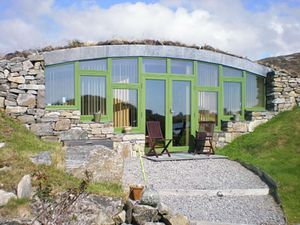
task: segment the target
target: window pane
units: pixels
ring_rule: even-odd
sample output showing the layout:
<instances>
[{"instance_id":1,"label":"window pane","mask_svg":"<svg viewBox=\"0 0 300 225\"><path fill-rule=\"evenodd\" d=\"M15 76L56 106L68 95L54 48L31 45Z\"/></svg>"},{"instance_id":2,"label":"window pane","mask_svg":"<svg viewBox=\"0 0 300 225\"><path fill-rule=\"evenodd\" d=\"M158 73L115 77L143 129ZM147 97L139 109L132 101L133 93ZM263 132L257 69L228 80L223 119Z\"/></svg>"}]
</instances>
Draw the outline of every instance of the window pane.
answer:
<instances>
[{"instance_id":1,"label":"window pane","mask_svg":"<svg viewBox=\"0 0 300 225\"><path fill-rule=\"evenodd\" d=\"M176 74L193 74L193 63L192 61L178 60L171 60L171 73Z\"/></svg>"},{"instance_id":2,"label":"window pane","mask_svg":"<svg viewBox=\"0 0 300 225\"><path fill-rule=\"evenodd\" d=\"M107 66L106 59L101 59L97 60L93 60L81 61L80 64L80 70L107 70Z\"/></svg>"},{"instance_id":3,"label":"window pane","mask_svg":"<svg viewBox=\"0 0 300 225\"><path fill-rule=\"evenodd\" d=\"M105 77L95 76L81 76L81 115L93 115L98 112L99 112L103 115L107 114L106 113L106 79Z\"/></svg>"},{"instance_id":4,"label":"window pane","mask_svg":"<svg viewBox=\"0 0 300 225\"><path fill-rule=\"evenodd\" d=\"M243 75L243 71L241 70L229 67L223 66L223 76L234 77L242 77Z\"/></svg>"},{"instance_id":5,"label":"window pane","mask_svg":"<svg viewBox=\"0 0 300 225\"><path fill-rule=\"evenodd\" d=\"M125 126L137 127L137 90L123 89L114 89L113 92L113 110L114 114L113 119L114 123L114 127L127 127Z\"/></svg>"},{"instance_id":6,"label":"window pane","mask_svg":"<svg viewBox=\"0 0 300 225\"><path fill-rule=\"evenodd\" d=\"M198 63L198 85L205 86L210 86L214 87L218 86L219 71L218 66L219 65L204 63Z\"/></svg>"},{"instance_id":7,"label":"window pane","mask_svg":"<svg viewBox=\"0 0 300 225\"><path fill-rule=\"evenodd\" d=\"M224 82L224 115L230 115L237 114L241 114L241 83L235 82Z\"/></svg>"},{"instance_id":8,"label":"window pane","mask_svg":"<svg viewBox=\"0 0 300 225\"><path fill-rule=\"evenodd\" d=\"M143 72L150 73L164 73L168 72L166 70L167 67L166 64L166 60L164 59L143 59Z\"/></svg>"},{"instance_id":9,"label":"window pane","mask_svg":"<svg viewBox=\"0 0 300 225\"><path fill-rule=\"evenodd\" d=\"M264 78L253 74L247 74L246 89L246 107L264 107L264 99L265 91L264 82Z\"/></svg>"},{"instance_id":10,"label":"window pane","mask_svg":"<svg viewBox=\"0 0 300 225\"><path fill-rule=\"evenodd\" d=\"M74 65L72 64L68 64L66 65L62 65L47 67L45 73L46 96L46 103L48 106L55 105L75 105L74 95Z\"/></svg>"},{"instance_id":11,"label":"window pane","mask_svg":"<svg viewBox=\"0 0 300 225\"><path fill-rule=\"evenodd\" d=\"M137 59L113 59L112 62L112 82L117 83L137 83L138 81L138 66Z\"/></svg>"},{"instance_id":12,"label":"window pane","mask_svg":"<svg viewBox=\"0 0 300 225\"><path fill-rule=\"evenodd\" d=\"M199 92L198 95L198 107L199 117L199 121L215 121L217 125L218 117L218 93L216 92Z\"/></svg>"}]
</instances>

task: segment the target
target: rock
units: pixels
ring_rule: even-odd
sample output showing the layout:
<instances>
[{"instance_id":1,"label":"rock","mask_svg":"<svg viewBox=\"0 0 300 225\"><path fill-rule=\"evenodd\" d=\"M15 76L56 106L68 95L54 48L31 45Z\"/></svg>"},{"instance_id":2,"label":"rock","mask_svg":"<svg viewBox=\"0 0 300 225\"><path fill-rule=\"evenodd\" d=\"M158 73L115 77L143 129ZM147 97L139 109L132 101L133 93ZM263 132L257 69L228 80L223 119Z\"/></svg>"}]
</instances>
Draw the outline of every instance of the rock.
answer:
<instances>
[{"instance_id":1,"label":"rock","mask_svg":"<svg viewBox=\"0 0 300 225\"><path fill-rule=\"evenodd\" d=\"M10 86L9 88L9 85L5 84L1 84L0 87L0 91L4 91L4 92L8 90L9 90Z\"/></svg>"},{"instance_id":2,"label":"rock","mask_svg":"<svg viewBox=\"0 0 300 225\"><path fill-rule=\"evenodd\" d=\"M4 108L5 97L4 99L4 97L0 97L0 108Z\"/></svg>"},{"instance_id":3,"label":"rock","mask_svg":"<svg viewBox=\"0 0 300 225\"><path fill-rule=\"evenodd\" d=\"M17 86L19 87L18 88L22 90L24 89L27 90L45 90L45 85L29 84L21 84Z\"/></svg>"},{"instance_id":4,"label":"rock","mask_svg":"<svg viewBox=\"0 0 300 225\"><path fill-rule=\"evenodd\" d=\"M50 166L52 161L51 162L51 157L50 152L49 152L45 151L47 152L42 152L34 156L30 157L31 162L32 162L37 165L46 165Z\"/></svg>"},{"instance_id":5,"label":"rock","mask_svg":"<svg viewBox=\"0 0 300 225\"><path fill-rule=\"evenodd\" d=\"M152 187L146 187L143 192L142 195L140 203L144 205L148 205L154 207L158 207L156 206L160 205L160 200L159 193Z\"/></svg>"},{"instance_id":6,"label":"rock","mask_svg":"<svg viewBox=\"0 0 300 225\"><path fill-rule=\"evenodd\" d=\"M5 106L16 106L17 104L15 101L11 101L6 99L4 102Z\"/></svg>"},{"instance_id":7,"label":"rock","mask_svg":"<svg viewBox=\"0 0 300 225\"><path fill-rule=\"evenodd\" d=\"M61 119L59 120L55 123L54 130L59 131L65 131L70 129L71 124L70 119Z\"/></svg>"},{"instance_id":8,"label":"rock","mask_svg":"<svg viewBox=\"0 0 300 225\"><path fill-rule=\"evenodd\" d=\"M37 100L37 107L40 108L44 108L46 107L45 100L45 90L40 90L38 91Z\"/></svg>"},{"instance_id":9,"label":"rock","mask_svg":"<svg viewBox=\"0 0 300 225\"><path fill-rule=\"evenodd\" d=\"M130 224L132 223L132 214L134 205L134 201L130 199L129 198L126 202L126 203L124 207L124 208L126 212L126 222Z\"/></svg>"},{"instance_id":10,"label":"rock","mask_svg":"<svg viewBox=\"0 0 300 225\"><path fill-rule=\"evenodd\" d=\"M233 125L233 130L236 132L247 132L247 124L242 122L235 122Z\"/></svg>"},{"instance_id":11,"label":"rock","mask_svg":"<svg viewBox=\"0 0 300 225\"><path fill-rule=\"evenodd\" d=\"M190 223L187 217L183 215L179 214L175 214L177 215L167 216L164 217L160 220L163 222L168 225L189 225Z\"/></svg>"},{"instance_id":12,"label":"rock","mask_svg":"<svg viewBox=\"0 0 300 225\"><path fill-rule=\"evenodd\" d=\"M277 104L285 103L285 99L283 98L276 98L276 99L272 101L272 103Z\"/></svg>"},{"instance_id":13,"label":"rock","mask_svg":"<svg viewBox=\"0 0 300 225\"><path fill-rule=\"evenodd\" d=\"M266 120L259 120L251 121L248 126L248 130L249 132L253 132L257 126L261 125L262 124L267 122L269 120L264 119Z\"/></svg>"},{"instance_id":14,"label":"rock","mask_svg":"<svg viewBox=\"0 0 300 225\"><path fill-rule=\"evenodd\" d=\"M123 159L120 154L119 154L113 150L101 145L95 145L93 146L80 146L68 147L67 151L66 160L66 164L67 170L71 172L75 177L82 178L84 177L85 171L89 171L91 173L93 182L120 182L122 178L123 174L123 168L124 164Z\"/></svg>"},{"instance_id":15,"label":"rock","mask_svg":"<svg viewBox=\"0 0 300 225\"><path fill-rule=\"evenodd\" d=\"M15 76L9 76L8 79L9 81L20 84L24 84L25 82L25 78L23 76L19 76L13 77Z\"/></svg>"},{"instance_id":16,"label":"rock","mask_svg":"<svg viewBox=\"0 0 300 225\"><path fill-rule=\"evenodd\" d=\"M17 101L18 105L23 106L28 106L30 108L34 108L36 105L36 99L34 95L30 94L19 94L18 99L17 97Z\"/></svg>"},{"instance_id":17,"label":"rock","mask_svg":"<svg viewBox=\"0 0 300 225\"><path fill-rule=\"evenodd\" d=\"M148 222L144 223L144 225L165 225L165 223L159 222Z\"/></svg>"},{"instance_id":18,"label":"rock","mask_svg":"<svg viewBox=\"0 0 300 225\"><path fill-rule=\"evenodd\" d=\"M24 176L23 176L21 180L18 184L17 190L17 194L18 198L31 198L32 190L31 179L30 175L26 175Z\"/></svg>"},{"instance_id":19,"label":"rock","mask_svg":"<svg viewBox=\"0 0 300 225\"><path fill-rule=\"evenodd\" d=\"M4 142L0 142L0 148L2 148L6 145L5 144Z\"/></svg>"},{"instance_id":20,"label":"rock","mask_svg":"<svg viewBox=\"0 0 300 225\"><path fill-rule=\"evenodd\" d=\"M88 138L88 134L87 132L80 129L70 129L70 130L62 132L60 135L60 139L64 141L67 140L83 140L81 139L87 140Z\"/></svg>"},{"instance_id":21,"label":"rock","mask_svg":"<svg viewBox=\"0 0 300 225\"><path fill-rule=\"evenodd\" d=\"M10 192L7 192L3 190L0 190L0 207L6 205L9 201L10 200L14 198L16 198L18 197L14 194Z\"/></svg>"},{"instance_id":22,"label":"rock","mask_svg":"<svg viewBox=\"0 0 300 225\"><path fill-rule=\"evenodd\" d=\"M35 120L33 116L31 115L23 115L16 118L22 123L25 124L30 124L35 123Z\"/></svg>"},{"instance_id":23,"label":"rock","mask_svg":"<svg viewBox=\"0 0 300 225\"><path fill-rule=\"evenodd\" d=\"M113 219L115 223L116 224L120 224L125 223L126 219L126 212L123 210L115 216L114 215Z\"/></svg>"},{"instance_id":24,"label":"rock","mask_svg":"<svg viewBox=\"0 0 300 225\"><path fill-rule=\"evenodd\" d=\"M51 135L53 134L53 130L51 124L49 123L40 123L36 124L32 124L31 127L31 131L35 133L36 135L41 136Z\"/></svg>"},{"instance_id":25,"label":"rock","mask_svg":"<svg viewBox=\"0 0 300 225\"><path fill-rule=\"evenodd\" d=\"M173 213L171 209L166 205L163 203L161 203L159 207L159 214L163 216L166 215L173 215Z\"/></svg>"},{"instance_id":26,"label":"rock","mask_svg":"<svg viewBox=\"0 0 300 225\"><path fill-rule=\"evenodd\" d=\"M6 109L6 113L9 114L22 114L26 112L27 111L27 107L15 106L7 106Z\"/></svg>"},{"instance_id":27,"label":"rock","mask_svg":"<svg viewBox=\"0 0 300 225\"><path fill-rule=\"evenodd\" d=\"M155 208L150 206L144 205L135 205L133 208L133 215L132 213L133 223L140 225L142 225L147 222L157 222L159 221L158 210Z\"/></svg>"},{"instance_id":28,"label":"rock","mask_svg":"<svg viewBox=\"0 0 300 225\"><path fill-rule=\"evenodd\" d=\"M33 65L30 60L27 60L23 62L23 69L27 71L28 70L34 67L33 66Z\"/></svg>"}]
</instances>

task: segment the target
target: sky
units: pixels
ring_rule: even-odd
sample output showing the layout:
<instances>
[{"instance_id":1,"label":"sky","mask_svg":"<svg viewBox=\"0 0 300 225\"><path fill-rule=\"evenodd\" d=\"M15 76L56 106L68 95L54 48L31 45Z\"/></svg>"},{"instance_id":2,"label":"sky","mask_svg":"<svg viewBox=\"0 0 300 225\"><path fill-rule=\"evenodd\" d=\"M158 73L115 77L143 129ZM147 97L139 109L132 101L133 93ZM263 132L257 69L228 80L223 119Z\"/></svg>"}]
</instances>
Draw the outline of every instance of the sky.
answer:
<instances>
[{"instance_id":1,"label":"sky","mask_svg":"<svg viewBox=\"0 0 300 225\"><path fill-rule=\"evenodd\" d=\"M225 51L255 60L267 57L300 52L300 0L148 0L144 1L122 0L0 0L0 54L24 50L31 48L41 48L49 45L56 46L62 46L75 39L87 42L94 42L115 39L137 40L148 39L180 41L186 44L193 44L201 46L206 44Z\"/></svg>"}]
</instances>

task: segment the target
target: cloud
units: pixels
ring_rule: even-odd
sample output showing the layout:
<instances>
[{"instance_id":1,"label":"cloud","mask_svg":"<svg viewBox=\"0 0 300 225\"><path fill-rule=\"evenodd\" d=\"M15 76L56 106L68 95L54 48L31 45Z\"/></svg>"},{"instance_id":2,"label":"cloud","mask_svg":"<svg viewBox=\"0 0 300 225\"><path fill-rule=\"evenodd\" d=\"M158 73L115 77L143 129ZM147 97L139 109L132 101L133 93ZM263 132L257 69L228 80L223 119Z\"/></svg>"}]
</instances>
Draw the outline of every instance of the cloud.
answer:
<instances>
[{"instance_id":1,"label":"cloud","mask_svg":"<svg viewBox=\"0 0 300 225\"><path fill-rule=\"evenodd\" d=\"M44 44L58 44L74 39L79 39L85 41L97 41L118 38L133 40L150 38L154 39L179 41L189 44L195 44L199 45L208 44L226 51L256 59L266 55L272 55L285 54L300 51L300 8L278 2L270 5L268 9L258 11L248 10L239 0L216 1L184 0L163 0L157 3L148 4L139 2L116 4L108 8L101 8L95 1L74 3L68 6L57 6L53 0L42 1L26 0L15 0L5 15L10 15L4 20L0 20L0 29L5 31L6 35L0 35L0 52L5 52L32 47L38 47ZM32 10L32 5L35 5L36 10Z\"/></svg>"}]
</instances>

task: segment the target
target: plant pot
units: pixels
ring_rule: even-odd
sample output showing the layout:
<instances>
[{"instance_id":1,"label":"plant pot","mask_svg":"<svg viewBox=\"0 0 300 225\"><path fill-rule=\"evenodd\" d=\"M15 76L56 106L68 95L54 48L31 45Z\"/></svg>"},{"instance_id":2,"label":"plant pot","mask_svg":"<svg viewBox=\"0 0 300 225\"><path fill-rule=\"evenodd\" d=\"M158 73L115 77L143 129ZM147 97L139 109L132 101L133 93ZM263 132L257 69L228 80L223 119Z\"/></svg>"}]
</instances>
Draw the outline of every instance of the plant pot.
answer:
<instances>
[{"instance_id":1,"label":"plant pot","mask_svg":"<svg viewBox=\"0 0 300 225\"><path fill-rule=\"evenodd\" d=\"M99 123L101 119L101 113L95 113L94 116L94 122Z\"/></svg>"},{"instance_id":2,"label":"plant pot","mask_svg":"<svg viewBox=\"0 0 300 225\"><path fill-rule=\"evenodd\" d=\"M136 185L134 186L130 186L130 193L129 197L133 200L137 201L141 199L143 190L144 190L144 186L140 185Z\"/></svg>"}]
</instances>

